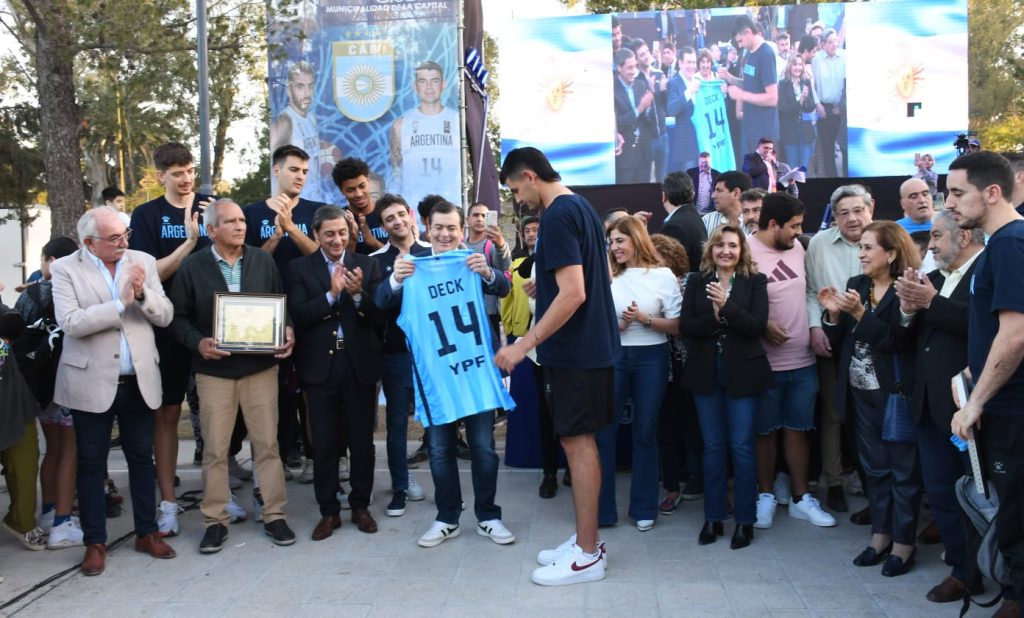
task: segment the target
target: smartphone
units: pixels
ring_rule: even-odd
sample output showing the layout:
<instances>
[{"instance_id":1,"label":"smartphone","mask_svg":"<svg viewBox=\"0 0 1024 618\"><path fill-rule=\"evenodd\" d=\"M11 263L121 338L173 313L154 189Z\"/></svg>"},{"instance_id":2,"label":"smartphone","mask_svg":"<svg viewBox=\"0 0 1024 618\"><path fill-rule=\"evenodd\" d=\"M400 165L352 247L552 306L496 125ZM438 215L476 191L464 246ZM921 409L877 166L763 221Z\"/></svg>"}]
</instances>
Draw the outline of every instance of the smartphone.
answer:
<instances>
[{"instance_id":1,"label":"smartphone","mask_svg":"<svg viewBox=\"0 0 1024 618\"><path fill-rule=\"evenodd\" d=\"M486 214L486 226L498 226L498 211L488 211Z\"/></svg>"}]
</instances>

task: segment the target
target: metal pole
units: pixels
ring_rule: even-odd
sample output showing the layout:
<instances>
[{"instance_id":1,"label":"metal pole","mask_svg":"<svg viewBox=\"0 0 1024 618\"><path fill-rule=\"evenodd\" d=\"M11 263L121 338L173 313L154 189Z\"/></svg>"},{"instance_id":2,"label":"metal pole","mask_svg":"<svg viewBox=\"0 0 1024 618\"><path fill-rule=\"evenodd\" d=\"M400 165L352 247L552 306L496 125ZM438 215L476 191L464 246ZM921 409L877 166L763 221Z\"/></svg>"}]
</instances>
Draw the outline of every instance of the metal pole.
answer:
<instances>
[{"instance_id":1,"label":"metal pole","mask_svg":"<svg viewBox=\"0 0 1024 618\"><path fill-rule=\"evenodd\" d=\"M467 154L469 150L468 137L466 126L466 101L465 84L466 80L465 65L465 54L464 35L465 31L464 16L464 3L460 0L458 6L458 24L457 28L458 44L458 67L456 73L460 77L458 86L461 136L461 163L462 189L461 193L462 205L464 209L468 206L466 198L468 183Z\"/></svg>"},{"instance_id":2,"label":"metal pole","mask_svg":"<svg viewBox=\"0 0 1024 618\"><path fill-rule=\"evenodd\" d=\"M211 181L212 167L210 159L209 100L207 19L206 0L196 0L197 26L197 55L199 90L200 165L201 177L199 192L208 195L214 193Z\"/></svg>"}]
</instances>

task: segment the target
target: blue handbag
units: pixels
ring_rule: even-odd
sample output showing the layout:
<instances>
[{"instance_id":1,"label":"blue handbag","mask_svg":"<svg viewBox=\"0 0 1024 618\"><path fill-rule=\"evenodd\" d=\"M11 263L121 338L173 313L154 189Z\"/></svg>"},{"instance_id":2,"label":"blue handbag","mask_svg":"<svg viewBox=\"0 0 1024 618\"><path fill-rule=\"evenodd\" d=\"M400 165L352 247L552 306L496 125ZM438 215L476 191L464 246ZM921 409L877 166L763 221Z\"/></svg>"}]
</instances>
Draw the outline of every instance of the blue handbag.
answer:
<instances>
[{"instance_id":1,"label":"blue handbag","mask_svg":"<svg viewBox=\"0 0 1024 618\"><path fill-rule=\"evenodd\" d=\"M892 442L917 442L917 430L910 413L908 402L903 390L900 374L900 355L894 355L895 388L896 392L891 394L887 398L883 421L882 436L883 441Z\"/></svg>"}]
</instances>

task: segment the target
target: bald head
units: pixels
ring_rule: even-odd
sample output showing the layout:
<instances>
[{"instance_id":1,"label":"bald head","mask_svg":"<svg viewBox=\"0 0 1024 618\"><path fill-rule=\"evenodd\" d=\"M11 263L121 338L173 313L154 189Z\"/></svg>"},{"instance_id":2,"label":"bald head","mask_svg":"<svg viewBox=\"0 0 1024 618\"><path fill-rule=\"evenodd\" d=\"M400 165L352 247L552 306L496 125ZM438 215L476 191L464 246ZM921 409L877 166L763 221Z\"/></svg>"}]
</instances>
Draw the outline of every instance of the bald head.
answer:
<instances>
[{"instance_id":1,"label":"bald head","mask_svg":"<svg viewBox=\"0 0 1024 618\"><path fill-rule=\"evenodd\" d=\"M904 214L914 222L919 224L930 222L935 213L933 207L933 201L927 184L919 178L910 178L902 183L900 190L900 203Z\"/></svg>"}]
</instances>

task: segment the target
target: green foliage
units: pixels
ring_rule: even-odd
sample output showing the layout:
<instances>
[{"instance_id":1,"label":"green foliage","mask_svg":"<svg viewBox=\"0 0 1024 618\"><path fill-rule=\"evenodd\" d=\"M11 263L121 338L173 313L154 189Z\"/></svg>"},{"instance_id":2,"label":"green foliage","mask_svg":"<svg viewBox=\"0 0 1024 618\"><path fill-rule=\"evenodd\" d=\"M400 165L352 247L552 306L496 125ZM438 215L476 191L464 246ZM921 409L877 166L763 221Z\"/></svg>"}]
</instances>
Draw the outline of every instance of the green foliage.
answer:
<instances>
[{"instance_id":1,"label":"green foliage","mask_svg":"<svg viewBox=\"0 0 1024 618\"><path fill-rule=\"evenodd\" d=\"M38 130L38 116L35 109L27 105L0 108L0 207L10 209L6 219L16 219L27 223L30 219L27 207L37 201L42 190L43 160L35 141ZM0 219L0 224L4 223L5 219Z\"/></svg>"}]
</instances>

